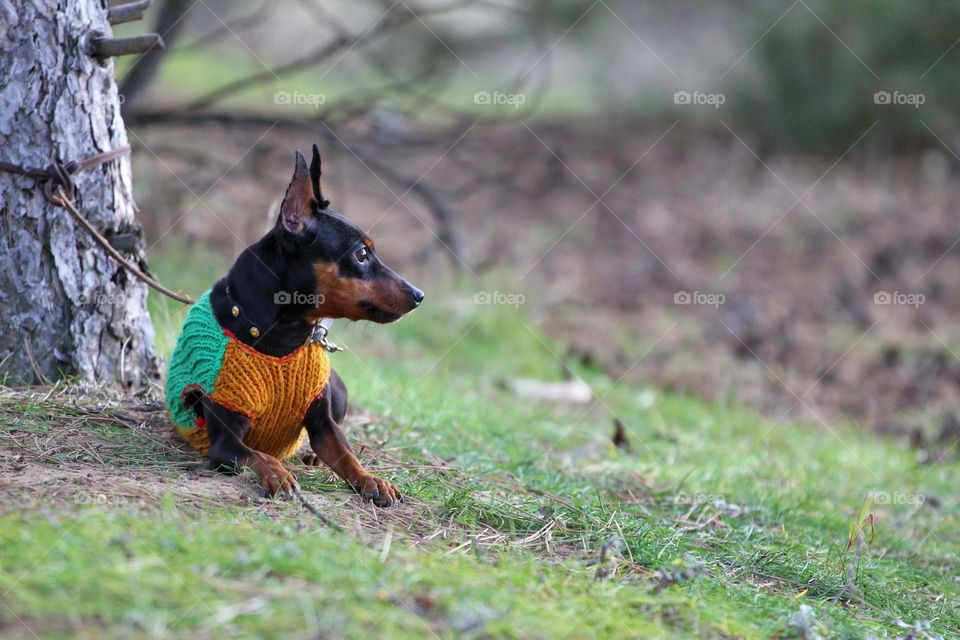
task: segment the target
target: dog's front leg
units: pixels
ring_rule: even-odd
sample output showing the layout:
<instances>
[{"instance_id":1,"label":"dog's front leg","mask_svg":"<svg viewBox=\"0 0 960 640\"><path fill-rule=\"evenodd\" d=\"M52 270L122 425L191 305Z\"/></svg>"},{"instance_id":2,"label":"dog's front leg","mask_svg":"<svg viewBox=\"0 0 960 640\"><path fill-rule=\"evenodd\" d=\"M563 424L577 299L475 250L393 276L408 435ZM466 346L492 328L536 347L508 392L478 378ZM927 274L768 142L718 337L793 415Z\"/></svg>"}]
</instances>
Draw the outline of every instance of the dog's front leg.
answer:
<instances>
[{"instance_id":1,"label":"dog's front leg","mask_svg":"<svg viewBox=\"0 0 960 640\"><path fill-rule=\"evenodd\" d=\"M334 403L333 393L329 385L327 389L313 402L307 411L304 420L312 449L318 460L323 462L350 485L365 499L372 500L376 506L387 507L404 500L392 483L367 472L351 449L343 432L332 414Z\"/></svg>"},{"instance_id":2,"label":"dog's front leg","mask_svg":"<svg viewBox=\"0 0 960 640\"><path fill-rule=\"evenodd\" d=\"M248 417L219 405L205 396L203 402L203 411L210 442L209 458L211 469L236 473L243 467L249 467L257 474L264 489L272 496L292 497L293 488L298 486L292 475L276 457L249 448L243 441L250 427L250 421Z\"/></svg>"}]
</instances>

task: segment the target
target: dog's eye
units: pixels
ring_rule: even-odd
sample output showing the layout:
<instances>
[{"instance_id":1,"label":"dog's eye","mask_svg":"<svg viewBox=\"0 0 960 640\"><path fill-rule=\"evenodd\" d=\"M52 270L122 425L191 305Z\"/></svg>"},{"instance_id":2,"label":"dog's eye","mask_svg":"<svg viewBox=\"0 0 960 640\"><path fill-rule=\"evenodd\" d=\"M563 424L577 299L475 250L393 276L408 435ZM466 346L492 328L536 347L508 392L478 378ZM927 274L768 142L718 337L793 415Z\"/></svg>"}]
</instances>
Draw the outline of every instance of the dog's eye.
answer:
<instances>
[{"instance_id":1,"label":"dog's eye","mask_svg":"<svg viewBox=\"0 0 960 640\"><path fill-rule=\"evenodd\" d=\"M354 257L358 263L362 263L368 260L369 256L369 250L365 247L361 247L355 252Z\"/></svg>"}]
</instances>

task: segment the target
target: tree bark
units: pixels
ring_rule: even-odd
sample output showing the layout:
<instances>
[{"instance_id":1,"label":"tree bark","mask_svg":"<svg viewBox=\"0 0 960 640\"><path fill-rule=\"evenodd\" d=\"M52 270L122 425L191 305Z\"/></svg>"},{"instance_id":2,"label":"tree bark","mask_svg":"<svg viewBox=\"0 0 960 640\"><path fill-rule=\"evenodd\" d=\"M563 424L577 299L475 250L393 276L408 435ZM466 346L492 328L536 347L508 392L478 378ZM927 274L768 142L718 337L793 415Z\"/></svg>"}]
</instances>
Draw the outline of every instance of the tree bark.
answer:
<instances>
[{"instance_id":1,"label":"tree bark","mask_svg":"<svg viewBox=\"0 0 960 640\"><path fill-rule=\"evenodd\" d=\"M48 203L38 180L0 171L0 382L31 385L75 374L82 379L137 387L160 371L154 349L154 332L147 308L147 287L114 263L70 217L66 210ZM111 60L101 63L87 54L91 34L110 35L106 0L0 0L0 159L23 166L45 167L54 159L68 161L81 159L128 144ZM77 209L105 236L138 234L129 155L75 175ZM125 248L131 262L145 264L142 241Z\"/></svg>"}]
</instances>

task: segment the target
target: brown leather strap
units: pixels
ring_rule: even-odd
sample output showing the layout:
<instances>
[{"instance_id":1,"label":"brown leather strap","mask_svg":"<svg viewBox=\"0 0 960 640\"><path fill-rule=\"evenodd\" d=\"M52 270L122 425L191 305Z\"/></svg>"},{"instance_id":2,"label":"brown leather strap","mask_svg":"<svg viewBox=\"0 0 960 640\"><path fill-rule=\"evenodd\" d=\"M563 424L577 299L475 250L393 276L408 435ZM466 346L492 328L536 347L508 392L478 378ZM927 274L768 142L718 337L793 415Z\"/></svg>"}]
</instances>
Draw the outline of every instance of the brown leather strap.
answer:
<instances>
[{"instance_id":1,"label":"brown leather strap","mask_svg":"<svg viewBox=\"0 0 960 640\"><path fill-rule=\"evenodd\" d=\"M80 161L72 161L65 163L56 160L43 169L22 166L4 161L0 161L0 171L28 177L42 181L44 196L52 204L66 208L76 221L108 254L117 264L160 293L185 304L194 304L191 298L168 289L128 261L80 214L75 205L76 188L72 176L109 162L131 152L130 145L124 145L111 150L90 156Z\"/></svg>"}]
</instances>

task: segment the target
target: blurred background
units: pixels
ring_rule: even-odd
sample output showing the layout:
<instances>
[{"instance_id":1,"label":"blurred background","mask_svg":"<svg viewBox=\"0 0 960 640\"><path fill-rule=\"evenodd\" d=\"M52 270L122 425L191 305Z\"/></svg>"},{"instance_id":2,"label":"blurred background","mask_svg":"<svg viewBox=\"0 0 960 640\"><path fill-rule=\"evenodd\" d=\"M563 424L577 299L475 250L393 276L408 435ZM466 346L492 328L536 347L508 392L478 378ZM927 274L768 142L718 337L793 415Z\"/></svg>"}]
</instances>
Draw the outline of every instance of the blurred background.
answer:
<instances>
[{"instance_id":1,"label":"blurred background","mask_svg":"<svg viewBox=\"0 0 960 640\"><path fill-rule=\"evenodd\" d=\"M913 445L924 460L951 456L960 430L958 297L960 221L954 202L958 187L957 64L960 59L960 5L946 0L757 1L495 0L457 1L155 0L146 22L167 41L167 51L116 63L133 158L135 188L151 266L166 283L197 295L221 276L237 254L271 227L293 167L293 150L320 144L326 193L335 207L371 232L384 259L427 292L427 306L397 328L336 325L337 341L390 354L424 348L441 359L466 334L480 345L529 326L551 338L545 358L558 381L585 366L622 380L754 407L778 421L847 419ZM183 315L179 306L152 299L161 350L167 352ZM520 360L503 364L509 375L545 374ZM118 26L119 36L143 33L144 23Z\"/></svg>"}]
</instances>

